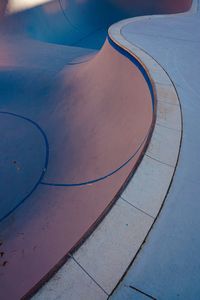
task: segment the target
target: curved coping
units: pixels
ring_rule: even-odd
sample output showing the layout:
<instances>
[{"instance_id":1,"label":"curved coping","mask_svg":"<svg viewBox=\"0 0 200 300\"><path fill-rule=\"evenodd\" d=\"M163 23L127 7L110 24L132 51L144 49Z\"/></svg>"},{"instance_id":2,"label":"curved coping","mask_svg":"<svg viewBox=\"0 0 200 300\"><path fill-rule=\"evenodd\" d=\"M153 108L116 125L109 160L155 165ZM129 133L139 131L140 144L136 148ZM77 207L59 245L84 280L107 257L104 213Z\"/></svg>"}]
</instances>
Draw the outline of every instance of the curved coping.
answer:
<instances>
[{"instance_id":1,"label":"curved coping","mask_svg":"<svg viewBox=\"0 0 200 300\"><path fill-rule=\"evenodd\" d=\"M143 245L162 208L172 182L178 160L182 136L182 118L180 102L175 88L169 76L157 62L145 52L129 42L125 38L121 33L121 29L128 24L136 22L147 16L128 19L112 25L109 29L109 37L116 46L132 55L144 68L152 85L156 102L156 115L155 126L152 137L143 158L132 179L112 208L102 221L89 237L76 252L70 255L68 260L59 270L36 294L32 299L54 299L59 295L63 295L67 298L72 299L107 299L121 279L129 266L130 266Z\"/></svg>"}]
</instances>

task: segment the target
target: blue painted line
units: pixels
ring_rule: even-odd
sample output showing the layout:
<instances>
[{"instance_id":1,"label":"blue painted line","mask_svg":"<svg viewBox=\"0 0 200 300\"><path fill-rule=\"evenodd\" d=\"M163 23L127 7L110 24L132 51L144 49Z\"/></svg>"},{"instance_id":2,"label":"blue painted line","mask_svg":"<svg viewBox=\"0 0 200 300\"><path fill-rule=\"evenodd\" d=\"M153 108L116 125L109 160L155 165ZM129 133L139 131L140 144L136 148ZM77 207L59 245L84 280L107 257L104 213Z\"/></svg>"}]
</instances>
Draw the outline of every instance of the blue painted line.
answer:
<instances>
[{"instance_id":1,"label":"blue painted line","mask_svg":"<svg viewBox=\"0 0 200 300\"><path fill-rule=\"evenodd\" d=\"M38 180L30 192L14 207L6 214L0 219L0 222L4 220L6 218L18 208L27 198L31 196L31 195L36 189L42 180L46 171L48 165L49 155L49 147L48 140L45 133L41 127L35 122L25 117L14 113L2 111L0 111L0 114L8 115L25 120L26 121L27 121L37 128L41 134L45 142L45 161L43 169L41 174Z\"/></svg>"},{"instance_id":2,"label":"blue painted line","mask_svg":"<svg viewBox=\"0 0 200 300\"><path fill-rule=\"evenodd\" d=\"M60 8L64 17L74 30L83 34L83 32L79 29L81 28L79 28L73 24L67 15L67 13L66 13L64 8L62 4L62 0L58 0Z\"/></svg>"},{"instance_id":3,"label":"blue painted line","mask_svg":"<svg viewBox=\"0 0 200 300\"><path fill-rule=\"evenodd\" d=\"M104 180L109 177L121 170L124 167L132 160L141 148L142 147L150 132L150 129L145 137L142 142L132 156L124 163L119 167L106 175L93 180L88 181L84 182L76 183L65 183L57 184L55 183L41 182L41 184L50 186L54 186L61 187L61 186L70 187L82 186L91 184Z\"/></svg>"}]
</instances>

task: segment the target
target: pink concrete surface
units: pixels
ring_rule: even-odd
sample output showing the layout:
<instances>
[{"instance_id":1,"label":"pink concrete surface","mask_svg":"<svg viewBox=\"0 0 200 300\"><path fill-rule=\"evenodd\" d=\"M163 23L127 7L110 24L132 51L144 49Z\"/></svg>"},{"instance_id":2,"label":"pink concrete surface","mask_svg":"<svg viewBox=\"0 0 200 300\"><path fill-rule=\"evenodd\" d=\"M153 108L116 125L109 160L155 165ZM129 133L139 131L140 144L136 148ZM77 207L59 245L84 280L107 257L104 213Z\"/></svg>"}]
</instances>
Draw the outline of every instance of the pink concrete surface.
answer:
<instances>
[{"instance_id":1,"label":"pink concrete surface","mask_svg":"<svg viewBox=\"0 0 200 300\"><path fill-rule=\"evenodd\" d=\"M152 106L151 97L148 86L141 73L130 61L115 50L106 42L102 50L91 60L78 66L73 66L61 72L59 78L60 85L50 98L50 108L54 107L50 118L42 118L40 123L49 138L50 150L50 159L44 182L76 182L89 179L96 178L119 166L129 158L143 141L152 124ZM144 148L144 144L140 150L131 162L118 172L104 180L93 184L80 187L59 187L40 185L25 203L5 220L0 225L1 238L2 244L1 248L4 253L5 266L0 268L0 290L2 299L18 299L32 291L42 283L48 275L67 258L67 254L86 236L110 206L127 179L133 171ZM66 138L66 132L70 126L70 141ZM56 131L52 130L52 124L56 127Z\"/></svg>"},{"instance_id":2,"label":"pink concrete surface","mask_svg":"<svg viewBox=\"0 0 200 300\"><path fill-rule=\"evenodd\" d=\"M149 89L144 80L143 76L133 64L125 57L119 54L106 42L103 48L95 57L87 63L72 67L62 71L58 80L61 84L55 92L52 101L56 102L55 110L51 114L51 123L56 124L59 134L55 136L50 130L46 130L49 139L49 143L55 145L52 150L50 148L50 158L48 166L48 171L44 178L43 182L64 183L75 183L89 181L103 176L116 169L130 158L135 150L142 142L147 132L152 120L152 111L151 100ZM58 119L58 110L60 111Z\"/></svg>"}]
</instances>

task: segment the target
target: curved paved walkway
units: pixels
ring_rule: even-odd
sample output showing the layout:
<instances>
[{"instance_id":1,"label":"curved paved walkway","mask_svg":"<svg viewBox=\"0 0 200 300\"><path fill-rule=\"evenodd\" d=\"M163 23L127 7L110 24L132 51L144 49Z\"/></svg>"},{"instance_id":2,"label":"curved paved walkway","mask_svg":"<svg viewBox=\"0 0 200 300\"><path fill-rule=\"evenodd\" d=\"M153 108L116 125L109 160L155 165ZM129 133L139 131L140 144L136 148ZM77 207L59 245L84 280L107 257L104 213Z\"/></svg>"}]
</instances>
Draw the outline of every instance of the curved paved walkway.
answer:
<instances>
[{"instance_id":1,"label":"curved paved walkway","mask_svg":"<svg viewBox=\"0 0 200 300\"><path fill-rule=\"evenodd\" d=\"M200 209L200 162L199 158L200 148L200 124L199 120L200 110L200 30L200 16L198 2L194 1L193 8L190 12L185 14L160 17L151 17L133 25L129 24L123 28L122 33L127 40L148 52L161 64L168 73L176 86L181 101L183 116L183 139L179 162L172 185L167 197L164 207L158 220L150 234L142 250L139 254L122 282L111 298L115 300L122 299L160 299L164 300L181 299L193 300L200 298L200 239L199 235L200 221L199 213Z\"/></svg>"}]
</instances>

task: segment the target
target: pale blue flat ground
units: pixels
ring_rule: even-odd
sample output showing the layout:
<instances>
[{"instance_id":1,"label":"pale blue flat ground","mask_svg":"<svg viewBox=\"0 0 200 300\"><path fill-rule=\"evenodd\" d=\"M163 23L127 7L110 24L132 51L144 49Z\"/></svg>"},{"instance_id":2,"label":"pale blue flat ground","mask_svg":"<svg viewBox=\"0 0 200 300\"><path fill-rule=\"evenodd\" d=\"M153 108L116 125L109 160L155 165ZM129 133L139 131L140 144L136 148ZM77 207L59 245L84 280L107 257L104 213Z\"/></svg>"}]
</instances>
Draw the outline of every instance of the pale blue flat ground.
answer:
<instances>
[{"instance_id":1,"label":"pale blue flat ground","mask_svg":"<svg viewBox=\"0 0 200 300\"><path fill-rule=\"evenodd\" d=\"M200 181L200 15L199 11L175 16L168 16L160 18L153 18L124 27L122 33L128 40L145 50L157 60L166 70L176 86L181 101L183 116L183 141L178 165L174 180L162 211L142 250L139 254L119 287L111 298L113 300L121 300L134 299L138 300L154 298L164 300L183 299L190 300L200 300ZM136 288L149 295L147 296L130 288L130 286Z\"/></svg>"}]
</instances>

